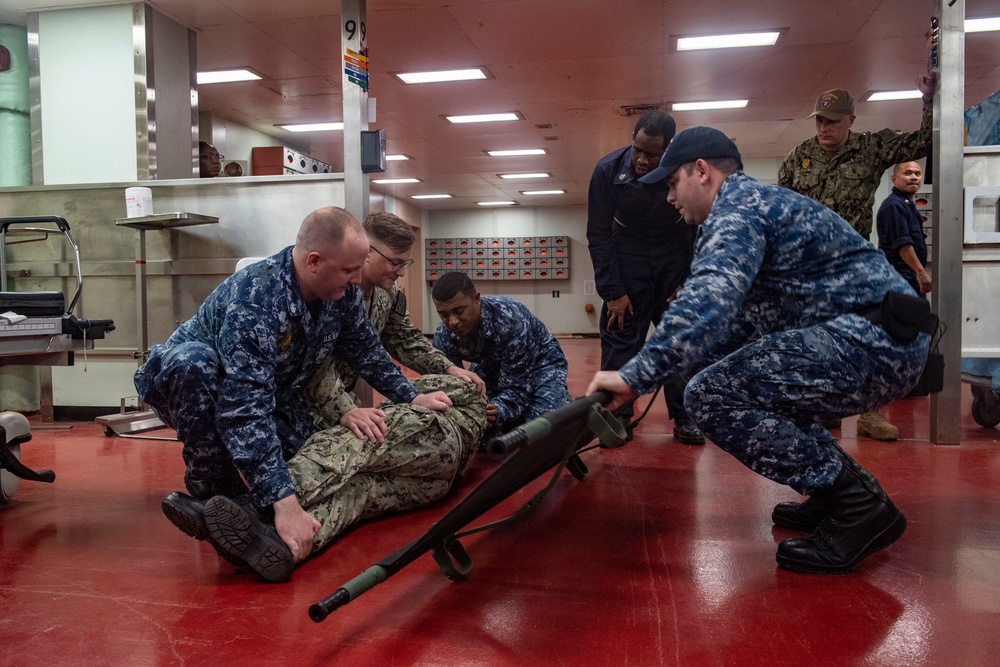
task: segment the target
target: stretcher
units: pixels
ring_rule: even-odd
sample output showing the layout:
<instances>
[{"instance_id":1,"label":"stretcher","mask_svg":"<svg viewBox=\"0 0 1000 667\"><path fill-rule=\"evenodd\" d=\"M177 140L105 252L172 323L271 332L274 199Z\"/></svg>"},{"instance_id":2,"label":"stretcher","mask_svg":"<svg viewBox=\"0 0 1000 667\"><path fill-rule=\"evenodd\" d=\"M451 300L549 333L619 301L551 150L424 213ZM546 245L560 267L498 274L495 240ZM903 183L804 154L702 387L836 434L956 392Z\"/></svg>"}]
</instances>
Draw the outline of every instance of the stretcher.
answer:
<instances>
[{"instance_id":1,"label":"stretcher","mask_svg":"<svg viewBox=\"0 0 1000 667\"><path fill-rule=\"evenodd\" d=\"M1000 424L1000 359L986 358L963 358L961 365L961 375L962 381L970 385L973 396L973 402L971 412L975 422L985 428L991 428Z\"/></svg>"},{"instance_id":2,"label":"stretcher","mask_svg":"<svg viewBox=\"0 0 1000 667\"><path fill-rule=\"evenodd\" d=\"M0 218L0 366L19 365L69 366L74 364L74 353L94 348L94 340L101 339L115 328L113 320L94 320L76 317L72 312L82 293L82 276L79 251L65 219L55 216L32 216L26 217ZM9 243L20 243L45 240L52 234L62 234L74 254L77 289L67 307L63 293L50 291L34 292L8 292L6 254L10 236L20 236L28 239ZM20 445L32 439L28 419L16 412L0 412L0 504L6 503L14 492L20 479L52 483L56 474L50 470L35 471L20 463Z\"/></svg>"}]
</instances>

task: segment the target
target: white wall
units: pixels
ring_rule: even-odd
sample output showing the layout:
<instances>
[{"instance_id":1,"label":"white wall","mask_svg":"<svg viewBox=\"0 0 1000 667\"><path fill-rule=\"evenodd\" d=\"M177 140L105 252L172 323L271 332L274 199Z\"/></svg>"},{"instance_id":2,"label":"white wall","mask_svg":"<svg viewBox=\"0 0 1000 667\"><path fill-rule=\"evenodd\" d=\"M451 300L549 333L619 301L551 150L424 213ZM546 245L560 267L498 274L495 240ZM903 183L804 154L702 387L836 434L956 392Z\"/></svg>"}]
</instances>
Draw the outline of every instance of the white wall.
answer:
<instances>
[{"instance_id":1,"label":"white wall","mask_svg":"<svg viewBox=\"0 0 1000 667\"><path fill-rule=\"evenodd\" d=\"M44 184L91 183L135 181L137 173L136 114L132 4L79 9L39 12L38 17L39 43L39 78L43 143Z\"/></svg>"},{"instance_id":2,"label":"white wall","mask_svg":"<svg viewBox=\"0 0 1000 667\"><path fill-rule=\"evenodd\" d=\"M216 116L208 112L199 112L199 140L208 142L214 145L227 161L234 160L247 161L248 169L245 175L249 176L252 172L253 165L251 156L253 147L286 146L306 155L303 150L291 143L284 143L276 138L230 120Z\"/></svg>"}]
</instances>

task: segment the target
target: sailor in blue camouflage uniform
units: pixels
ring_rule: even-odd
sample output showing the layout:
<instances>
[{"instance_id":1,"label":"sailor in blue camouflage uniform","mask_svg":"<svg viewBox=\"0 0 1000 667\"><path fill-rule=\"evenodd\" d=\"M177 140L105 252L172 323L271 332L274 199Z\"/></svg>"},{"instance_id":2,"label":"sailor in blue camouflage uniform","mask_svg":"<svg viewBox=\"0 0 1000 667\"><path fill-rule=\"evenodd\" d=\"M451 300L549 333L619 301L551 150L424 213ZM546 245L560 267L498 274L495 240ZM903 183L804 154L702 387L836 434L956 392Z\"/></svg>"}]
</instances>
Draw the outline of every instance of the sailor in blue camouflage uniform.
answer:
<instances>
[{"instance_id":1,"label":"sailor in blue camouflage uniform","mask_svg":"<svg viewBox=\"0 0 1000 667\"><path fill-rule=\"evenodd\" d=\"M508 297L498 296L481 296L468 276L457 272L447 272L436 281L432 290L432 297L441 321L434 335L434 345L456 364L471 361L470 370L479 375L485 383L488 401L487 418L491 426L503 432L561 406L571 400L567 387L568 364L560 346L544 324L522 304Z\"/></svg>"},{"instance_id":2,"label":"sailor in blue camouflage uniform","mask_svg":"<svg viewBox=\"0 0 1000 667\"><path fill-rule=\"evenodd\" d=\"M262 507L273 506L277 531L299 561L307 555L319 524L299 507L286 462L318 428L297 390L330 355L344 359L379 392L397 403L411 403L438 410L447 409L451 402L444 393L420 394L392 362L369 323L358 284L361 268L369 251L369 241L360 223L344 209L329 207L312 212L301 225L294 245L227 278L204 302L193 317L177 329L164 345L154 345L149 360L135 373L135 384L143 400L151 405L163 421L177 431L187 469L184 482L192 495L203 500L216 495L239 496L249 486L255 503ZM164 509L181 530L187 530ZM183 513L187 506L173 509Z\"/></svg>"},{"instance_id":3,"label":"sailor in blue camouflage uniform","mask_svg":"<svg viewBox=\"0 0 1000 667\"><path fill-rule=\"evenodd\" d=\"M905 531L905 519L872 476L842 451L820 421L829 417L850 415L877 408L905 395L917 384L928 355L930 311L921 314L921 331L888 334L889 320L876 324L884 301L921 301L881 254L836 214L815 201L779 187L762 184L743 173L740 154L731 140L716 129L696 126L677 135L648 179L668 179L670 198L689 224L702 225L690 276L645 348L617 372L598 372L587 391L606 389L615 394L609 408L653 390L657 386L702 364L710 364L692 378L685 393L686 408L707 437L757 473L810 497L805 503L782 503L771 516L781 526L813 531L811 536L786 539L778 546L777 561L782 568L813 573L849 572L868 555L891 544Z\"/></svg>"}]
</instances>

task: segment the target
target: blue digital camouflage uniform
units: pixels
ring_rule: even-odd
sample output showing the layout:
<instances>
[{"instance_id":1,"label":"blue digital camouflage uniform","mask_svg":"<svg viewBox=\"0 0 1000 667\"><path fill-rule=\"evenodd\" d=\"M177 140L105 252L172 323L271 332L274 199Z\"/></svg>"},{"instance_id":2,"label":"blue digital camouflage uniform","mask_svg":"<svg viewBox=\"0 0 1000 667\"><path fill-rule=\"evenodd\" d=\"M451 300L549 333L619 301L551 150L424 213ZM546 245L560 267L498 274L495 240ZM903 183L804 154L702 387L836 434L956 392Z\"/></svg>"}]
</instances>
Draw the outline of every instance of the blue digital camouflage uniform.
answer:
<instances>
[{"instance_id":1,"label":"blue digital camouflage uniform","mask_svg":"<svg viewBox=\"0 0 1000 667\"><path fill-rule=\"evenodd\" d=\"M916 273L902 258L899 251L906 246L912 246L917 259L926 268L927 260L927 252L925 236L922 225L923 219L907 193L893 187L891 193L883 202L879 209L877 216L878 246L885 254L889 262L919 295L920 286Z\"/></svg>"},{"instance_id":2,"label":"blue digital camouflage uniform","mask_svg":"<svg viewBox=\"0 0 1000 667\"><path fill-rule=\"evenodd\" d=\"M163 345L154 345L149 360L135 373L135 384L142 399L150 404L167 425L177 430L188 470L197 477L216 480L232 474L234 466L249 483L258 504L268 505L295 492L285 463L316 430L311 414L298 396L298 389L331 354L346 360L377 390L394 401L406 404L419 393L393 364L375 334L364 310L361 290L353 284L338 301L319 302L314 314L303 300L288 248L229 277L208 297L192 318L180 326Z\"/></svg>"},{"instance_id":3,"label":"blue digital camouflage uniform","mask_svg":"<svg viewBox=\"0 0 1000 667\"><path fill-rule=\"evenodd\" d=\"M651 324L655 326L668 305L668 300L688 274L692 258L696 228L684 223L677 209L666 200L669 190L665 182L647 185L639 182L633 171L630 146L603 157L595 167L589 186L587 236L589 249L595 272L596 289L603 302L599 323L601 339L601 370L617 370L640 350L646 341ZM683 384L672 383L663 388L670 419L686 418L683 405ZM608 329L607 302L628 295L634 312L626 316L620 330L617 323ZM616 414L630 418L634 411L633 405L620 407Z\"/></svg>"},{"instance_id":4,"label":"blue digital camouflage uniform","mask_svg":"<svg viewBox=\"0 0 1000 667\"><path fill-rule=\"evenodd\" d=\"M689 413L707 437L759 474L806 494L832 485L842 464L828 443L831 435L816 423L829 417L844 417L873 410L907 394L916 385L926 360L930 336L922 333L909 345L898 344L879 326L854 313L859 308L880 303L888 290L912 294L912 290L872 244L852 230L847 222L817 202L780 187L762 184L738 171L725 180L702 227L690 276L645 348L619 372L636 393L648 393L664 381L708 361L715 361L689 381L684 400ZM761 338L749 340L755 329Z\"/></svg>"},{"instance_id":5,"label":"blue digital camouflage uniform","mask_svg":"<svg viewBox=\"0 0 1000 667\"><path fill-rule=\"evenodd\" d=\"M931 141L933 121L932 115L933 103L924 100L921 126L916 132L900 133L887 128L876 133L851 131L844 146L834 156L828 156L819 144L815 136L805 141L791 151L779 168L778 184L812 198L828 207L846 220L866 239L870 237L873 224L874 197L884 172L890 167L901 162L917 160L927 155Z\"/></svg>"},{"instance_id":6,"label":"blue digital camouflage uniform","mask_svg":"<svg viewBox=\"0 0 1000 667\"><path fill-rule=\"evenodd\" d=\"M463 360L472 362L470 370L478 374L485 383L489 402L496 405L497 429L506 430L556 408L571 400L567 387L568 364L558 343L545 326L522 304L508 297L484 295L481 299L481 324L479 334L471 338L459 338L440 323L434 337L434 345L457 365L463 365Z\"/></svg>"},{"instance_id":7,"label":"blue digital camouflage uniform","mask_svg":"<svg viewBox=\"0 0 1000 667\"><path fill-rule=\"evenodd\" d=\"M452 407L444 412L411 405L399 405L383 402L378 407L384 411L388 431L382 444L359 438L345 426L323 429L312 435L288 464L301 506L319 522L322 528L313 538L313 550L318 550L347 528L359 521L391 512L407 510L428 505L444 496L475 453L486 425L485 399L477 394L476 385L448 375L425 375L413 383L423 392L444 391L452 401Z\"/></svg>"}]
</instances>

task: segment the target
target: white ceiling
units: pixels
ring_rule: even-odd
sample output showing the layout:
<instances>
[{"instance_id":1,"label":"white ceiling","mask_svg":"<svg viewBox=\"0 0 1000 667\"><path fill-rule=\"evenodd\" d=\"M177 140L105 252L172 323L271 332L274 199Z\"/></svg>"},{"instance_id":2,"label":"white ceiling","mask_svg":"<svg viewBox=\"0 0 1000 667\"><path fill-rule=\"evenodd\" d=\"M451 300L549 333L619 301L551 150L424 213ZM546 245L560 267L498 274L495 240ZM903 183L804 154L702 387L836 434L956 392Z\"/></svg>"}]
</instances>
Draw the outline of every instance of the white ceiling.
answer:
<instances>
[{"instance_id":1,"label":"white ceiling","mask_svg":"<svg viewBox=\"0 0 1000 667\"><path fill-rule=\"evenodd\" d=\"M468 208L478 201L509 199L532 205L584 204L592 168L600 156L628 143L636 117L623 115L623 106L720 99L750 99L749 107L740 110L673 112L679 129L702 124L717 126L734 138L745 157L782 156L815 131L807 117L819 92L841 86L860 99L872 90L912 89L928 58L925 35L938 0L705 0L701 2L576 0L367 0L367 27L372 97L378 101L375 128L386 129L389 153L407 153L411 161L390 162L385 177L418 177L422 184L372 187L397 197L446 191L454 199L413 202L424 208ZM317 158L342 169L341 133L289 134L275 125L342 119L339 1L335 0L156 0L148 4L197 32L198 68L204 71L248 66L265 77L261 81L200 86L199 108L265 132ZM966 107L1000 89L1000 32L967 34ZM782 29L778 46L678 53L670 47L674 36L753 31ZM856 129L916 129L920 116L919 100L857 104ZM486 66L493 78L483 81L405 86L391 72ZM80 0L2 0L0 23L26 24L25 10L94 4ZM496 124L452 125L441 116L517 110L524 120ZM545 147L547 156L492 159L484 150ZM967 18L1000 14L998 0L966 0ZM551 172L552 178L533 181L502 181L499 172ZM524 197L520 189L566 189L564 196Z\"/></svg>"}]
</instances>

